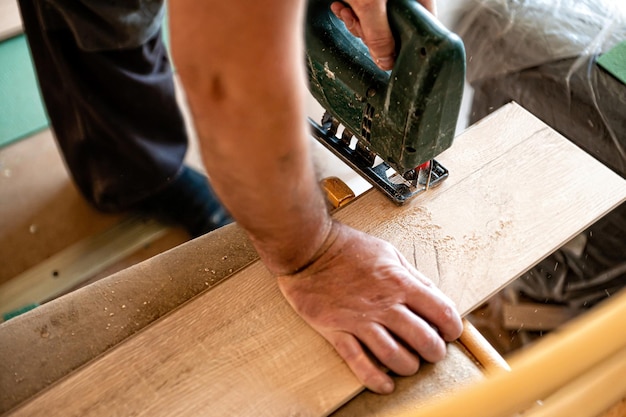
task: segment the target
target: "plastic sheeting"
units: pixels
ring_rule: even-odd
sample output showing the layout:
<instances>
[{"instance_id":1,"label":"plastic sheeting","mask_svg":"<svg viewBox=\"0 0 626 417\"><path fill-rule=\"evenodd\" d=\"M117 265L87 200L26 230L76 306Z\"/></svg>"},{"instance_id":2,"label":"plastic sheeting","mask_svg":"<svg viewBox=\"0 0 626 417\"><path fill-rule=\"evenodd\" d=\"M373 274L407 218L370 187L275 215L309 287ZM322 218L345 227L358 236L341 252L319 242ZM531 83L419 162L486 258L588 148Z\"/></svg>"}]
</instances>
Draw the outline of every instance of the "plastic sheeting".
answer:
<instances>
[{"instance_id":1,"label":"plastic sheeting","mask_svg":"<svg viewBox=\"0 0 626 417\"><path fill-rule=\"evenodd\" d=\"M626 35L626 2L613 0L469 0L463 17L457 24L455 30L464 40L468 49L468 80L472 83L477 80L493 78L564 59L594 57L606 51L624 39Z\"/></svg>"},{"instance_id":2,"label":"plastic sheeting","mask_svg":"<svg viewBox=\"0 0 626 417\"><path fill-rule=\"evenodd\" d=\"M626 86L595 63L597 57L626 38L626 3L609 0L469 0L467 10L455 29L465 42L468 58L467 75L475 93L471 122L479 120L494 109L512 100L517 102L621 175L626 177Z\"/></svg>"},{"instance_id":3,"label":"plastic sheeting","mask_svg":"<svg viewBox=\"0 0 626 417\"><path fill-rule=\"evenodd\" d=\"M626 86L595 63L596 59L626 38L626 2L609 0L468 0L466 10L454 28L466 45L468 80L474 91L470 122L475 122L507 102L514 100L626 179ZM540 263L516 282L521 292L537 300L566 304L576 307L590 306L626 286L626 204L623 204L581 235L583 246L579 252L562 248Z\"/></svg>"}]
</instances>

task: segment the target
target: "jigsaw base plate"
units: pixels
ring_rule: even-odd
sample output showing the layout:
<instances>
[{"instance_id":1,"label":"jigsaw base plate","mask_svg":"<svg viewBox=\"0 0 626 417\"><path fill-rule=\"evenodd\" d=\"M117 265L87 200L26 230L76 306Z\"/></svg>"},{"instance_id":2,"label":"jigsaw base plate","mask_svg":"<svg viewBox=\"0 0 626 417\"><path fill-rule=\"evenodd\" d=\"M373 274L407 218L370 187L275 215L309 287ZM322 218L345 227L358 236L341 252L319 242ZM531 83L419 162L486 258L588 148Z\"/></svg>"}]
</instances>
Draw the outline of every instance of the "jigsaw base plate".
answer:
<instances>
[{"instance_id":1,"label":"jigsaw base plate","mask_svg":"<svg viewBox=\"0 0 626 417\"><path fill-rule=\"evenodd\" d=\"M390 200L399 205L404 204L420 193L438 185L447 178L449 174L447 169L433 159L431 163L430 178L425 184L416 180L410 181L395 171L385 161L375 164L371 156L355 147L351 147L345 138L336 137L336 126L331 123L325 123L321 126L309 118L312 135L323 145L358 173L372 185L385 194Z\"/></svg>"}]
</instances>

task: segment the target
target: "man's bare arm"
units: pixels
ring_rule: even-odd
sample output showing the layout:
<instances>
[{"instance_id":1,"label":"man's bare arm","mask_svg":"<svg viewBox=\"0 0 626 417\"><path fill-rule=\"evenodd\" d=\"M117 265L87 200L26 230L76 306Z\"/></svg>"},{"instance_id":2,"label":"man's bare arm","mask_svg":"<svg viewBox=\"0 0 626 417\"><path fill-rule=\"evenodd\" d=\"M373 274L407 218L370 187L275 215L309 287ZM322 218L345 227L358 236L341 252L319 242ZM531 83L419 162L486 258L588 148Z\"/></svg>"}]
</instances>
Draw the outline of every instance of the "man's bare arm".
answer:
<instances>
[{"instance_id":1,"label":"man's bare arm","mask_svg":"<svg viewBox=\"0 0 626 417\"><path fill-rule=\"evenodd\" d=\"M393 389L393 381L368 358L361 342L386 366L403 376L417 372L419 355L434 362L445 355L445 341L460 336L461 323L452 303L410 265L391 245L331 220L317 183L309 154L304 108L306 89L303 60L303 1L210 1L172 0L170 4L173 54L178 71L185 87L199 137L204 162L216 191L235 219L247 231L267 268L276 275L282 292L297 312L332 344L364 385L377 392L388 393Z\"/></svg>"},{"instance_id":2,"label":"man's bare arm","mask_svg":"<svg viewBox=\"0 0 626 417\"><path fill-rule=\"evenodd\" d=\"M212 1L200 2L176 0L171 2L172 48L177 69L184 84L200 140L203 159L215 190L240 225L247 230L266 265L273 273L288 273L304 265L321 245L330 229L330 220L311 165L304 122L305 86L298 22L304 17L301 2L290 2L278 8L270 1Z\"/></svg>"}]
</instances>

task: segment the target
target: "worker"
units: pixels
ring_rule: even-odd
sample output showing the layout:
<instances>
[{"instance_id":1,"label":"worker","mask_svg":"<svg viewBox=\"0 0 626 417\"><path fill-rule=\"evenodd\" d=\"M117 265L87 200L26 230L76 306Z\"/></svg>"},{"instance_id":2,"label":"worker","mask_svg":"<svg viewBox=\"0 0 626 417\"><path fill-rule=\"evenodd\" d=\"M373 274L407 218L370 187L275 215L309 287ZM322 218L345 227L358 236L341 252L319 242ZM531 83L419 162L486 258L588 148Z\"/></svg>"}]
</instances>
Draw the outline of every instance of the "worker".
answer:
<instances>
[{"instance_id":1,"label":"worker","mask_svg":"<svg viewBox=\"0 0 626 417\"><path fill-rule=\"evenodd\" d=\"M59 147L74 179L84 196L100 210L137 209L162 215L181 223L195 236L230 222L231 216L247 232L266 268L276 276L279 288L297 313L331 343L362 383L376 393L391 393L394 382L368 354L373 354L383 366L402 376L417 373L421 360L438 361L445 356L445 341L456 340L463 328L454 304L390 244L331 219L312 166L304 108L306 87L303 63L303 21L305 1L214 1L170 0L173 59L184 86L198 135L202 157L211 181L182 164L187 145L184 122L176 105L171 67L161 38L162 0L139 0L116 2L109 0L20 0L20 6L42 93ZM385 0L352 0L331 6L353 34L362 37L377 64L384 69L392 68L394 46L386 15Z\"/></svg>"},{"instance_id":2,"label":"worker","mask_svg":"<svg viewBox=\"0 0 626 417\"><path fill-rule=\"evenodd\" d=\"M114 1L102 0L69 1L59 0L20 0L19 5L41 92L52 129L68 170L82 195L99 210L107 212L137 210L183 226L194 238L231 221L207 183L206 177L182 164L189 143L184 120L177 105L172 74L161 32L164 9L162 0L126 0L116 7Z\"/></svg>"}]
</instances>

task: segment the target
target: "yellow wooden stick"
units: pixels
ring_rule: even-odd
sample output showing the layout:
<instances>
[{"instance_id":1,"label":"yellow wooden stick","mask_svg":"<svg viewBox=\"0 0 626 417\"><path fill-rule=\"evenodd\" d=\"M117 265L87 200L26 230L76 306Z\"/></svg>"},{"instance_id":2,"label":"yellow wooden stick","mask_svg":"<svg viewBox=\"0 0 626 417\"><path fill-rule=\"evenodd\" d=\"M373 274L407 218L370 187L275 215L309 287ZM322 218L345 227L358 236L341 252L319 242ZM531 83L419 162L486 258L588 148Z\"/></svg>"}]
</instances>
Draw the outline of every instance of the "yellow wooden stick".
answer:
<instances>
[{"instance_id":1,"label":"yellow wooden stick","mask_svg":"<svg viewBox=\"0 0 626 417\"><path fill-rule=\"evenodd\" d=\"M435 400L421 408L418 413L405 414L405 416L418 417L466 416L497 417L509 416L528 408L537 401L546 399L549 395L575 378L622 349L626 346L625 320L626 316L626 291L622 291L586 314L572 321L561 330L544 337L540 342L509 360L512 371L495 373L479 384L459 390L457 394L447 398Z\"/></svg>"},{"instance_id":2,"label":"yellow wooden stick","mask_svg":"<svg viewBox=\"0 0 626 417\"><path fill-rule=\"evenodd\" d=\"M487 374L496 371L510 371L510 368L508 364L502 357L484 337L467 319L463 319L464 330L458 341L470 352L478 362L485 370Z\"/></svg>"}]
</instances>

